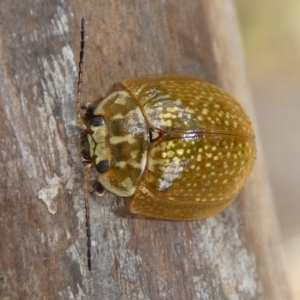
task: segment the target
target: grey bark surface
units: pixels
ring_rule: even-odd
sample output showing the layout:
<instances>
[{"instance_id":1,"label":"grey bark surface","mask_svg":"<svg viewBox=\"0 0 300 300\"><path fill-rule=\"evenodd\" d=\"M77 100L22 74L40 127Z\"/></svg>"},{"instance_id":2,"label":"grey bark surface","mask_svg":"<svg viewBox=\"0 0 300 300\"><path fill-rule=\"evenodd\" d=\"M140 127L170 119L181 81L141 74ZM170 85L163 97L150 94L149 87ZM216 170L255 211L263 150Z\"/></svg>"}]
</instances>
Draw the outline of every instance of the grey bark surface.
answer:
<instances>
[{"instance_id":1,"label":"grey bark surface","mask_svg":"<svg viewBox=\"0 0 300 300\"><path fill-rule=\"evenodd\" d=\"M86 263L86 243L84 215L83 170L78 147L80 130L77 125L76 106L76 92L81 16L85 16L87 23L86 30L88 35L85 54L82 96L85 102L96 103L110 92L113 85L129 77L163 73L183 73L198 76L223 88L239 100L253 120L255 120L249 95L232 1L161 0L87 1L19 1L1 0L0 5L0 50L1 82L0 89L1 121L0 134L1 138L0 225L0 299L7 299L252 299L289 299L279 242L278 226L264 171L258 133L258 158L251 176L235 202L222 213L207 219L194 222L171 222L128 216L121 213L125 201L107 193L102 197L90 196L92 243L92 272L88 271Z\"/></svg>"}]
</instances>

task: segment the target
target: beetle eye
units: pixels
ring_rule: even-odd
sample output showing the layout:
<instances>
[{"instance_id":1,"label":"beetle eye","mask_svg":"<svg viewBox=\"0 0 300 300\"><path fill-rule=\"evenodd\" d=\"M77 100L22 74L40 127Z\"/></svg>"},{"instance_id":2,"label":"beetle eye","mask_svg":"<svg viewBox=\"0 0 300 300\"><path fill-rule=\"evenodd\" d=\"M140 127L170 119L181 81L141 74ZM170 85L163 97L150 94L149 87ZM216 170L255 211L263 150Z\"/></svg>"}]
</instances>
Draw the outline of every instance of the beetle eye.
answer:
<instances>
[{"instance_id":1,"label":"beetle eye","mask_svg":"<svg viewBox=\"0 0 300 300\"><path fill-rule=\"evenodd\" d=\"M97 117L93 118L90 124L92 126L100 126L104 124L104 119L101 117Z\"/></svg>"},{"instance_id":2,"label":"beetle eye","mask_svg":"<svg viewBox=\"0 0 300 300\"><path fill-rule=\"evenodd\" d=\"M96 165L96 169L99 173L103 174L104 173L108 170L109 166L109 164L107 160L104 160L102 161Z\"/></svg>"}]
</instances>

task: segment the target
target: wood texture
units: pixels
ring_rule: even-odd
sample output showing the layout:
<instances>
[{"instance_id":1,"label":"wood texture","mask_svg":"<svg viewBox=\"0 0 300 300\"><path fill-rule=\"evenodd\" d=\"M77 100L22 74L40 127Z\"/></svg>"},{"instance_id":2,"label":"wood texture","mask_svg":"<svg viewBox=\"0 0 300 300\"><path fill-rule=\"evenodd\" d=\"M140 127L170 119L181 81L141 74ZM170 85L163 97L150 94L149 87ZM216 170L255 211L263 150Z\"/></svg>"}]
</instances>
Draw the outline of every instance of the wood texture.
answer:
<instances>
[{"instance_id":1,"label":"wood texture","mask_svg":"<svg viewBox=\"0 0 300 300\"><path fill-rule=\"evenodd\" d=\"M78 146L79 140L75 104L81 16L86 17L88 34L84 66L84 79L82 95L86 102L95 103L110 92L113 85L125 78L150 74L176 72L199 76L225 89L241 102L250 116L255 119L250 101L233 7L231 1L170 0L78 1L16 1L2 0L0 4L1 128L1 190L0 233L1 237L0 280L0 299L7 299L244 299L289 299L280 248L277 223L265 176L258 135L258 157L253 173L236 201L222 213L205 220L193 222L175 222L148 220L142 217L134 218L121 213L125 202L107 193L101 198L91 197L92 255L93 271L89 272L86 265L86 243L84 217L83 173Z\"/></svg>"}]
</instances>

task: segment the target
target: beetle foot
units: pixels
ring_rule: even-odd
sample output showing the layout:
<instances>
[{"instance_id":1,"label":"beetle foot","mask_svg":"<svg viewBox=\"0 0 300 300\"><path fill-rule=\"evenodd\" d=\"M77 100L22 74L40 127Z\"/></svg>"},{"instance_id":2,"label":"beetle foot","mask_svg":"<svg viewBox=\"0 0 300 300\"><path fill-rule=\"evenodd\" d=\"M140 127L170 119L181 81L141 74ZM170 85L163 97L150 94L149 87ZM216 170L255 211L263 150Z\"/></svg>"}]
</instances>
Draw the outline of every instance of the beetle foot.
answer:
<instances>
[{"instance_id":1,"label":"beetle foot","mask_svg":"<svg viewBox=\"0 0 300 300\"><path fill-rule=\"evenodd\" d=\"M104 193L104 188L100 182L94 182L92 186L93 186L93 191L90 192L90 194L94 194L92 193L96 192L98 196L102 196Z\"/></svg>"},{"instance_id":2,"label":"beetle foot","mask_svg":"<svg viewBox=\"0 0 300 300\"><path fill-rule=\"evenodd\" d=\"M95 108L92 104L88 103L89 104L85 104L81 105L81 109L85 110L84 114L84 118L87 119L93 118L94 117L94 113L93 113Z\"/></svg>"}]
</instances>

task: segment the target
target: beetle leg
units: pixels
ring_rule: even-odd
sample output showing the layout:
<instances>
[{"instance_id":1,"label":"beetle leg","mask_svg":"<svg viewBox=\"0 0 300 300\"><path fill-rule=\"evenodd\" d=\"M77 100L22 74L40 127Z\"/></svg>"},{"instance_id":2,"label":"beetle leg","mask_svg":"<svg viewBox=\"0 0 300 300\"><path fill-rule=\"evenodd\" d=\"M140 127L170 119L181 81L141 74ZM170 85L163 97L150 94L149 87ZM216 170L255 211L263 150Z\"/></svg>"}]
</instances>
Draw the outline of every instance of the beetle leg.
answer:
<instances>
[{"instance_id":1,"label":"beetle leg","mask_svg":"<svg viewBox=\"0 0 300 300\"><path fill-rule=\"evenodd\" d=\"M96 192L98 196L102 196L104 193L104 188L100 182L96 181L97 182L94 182L92 186L93 186L94 190L89 193L92 194L92 193Z\"/></svg>"}]
</instances>

